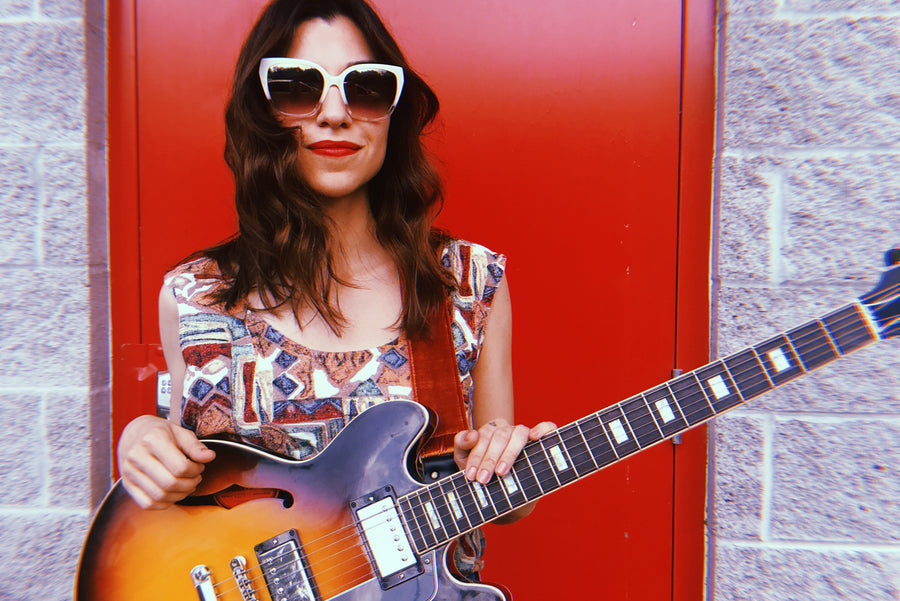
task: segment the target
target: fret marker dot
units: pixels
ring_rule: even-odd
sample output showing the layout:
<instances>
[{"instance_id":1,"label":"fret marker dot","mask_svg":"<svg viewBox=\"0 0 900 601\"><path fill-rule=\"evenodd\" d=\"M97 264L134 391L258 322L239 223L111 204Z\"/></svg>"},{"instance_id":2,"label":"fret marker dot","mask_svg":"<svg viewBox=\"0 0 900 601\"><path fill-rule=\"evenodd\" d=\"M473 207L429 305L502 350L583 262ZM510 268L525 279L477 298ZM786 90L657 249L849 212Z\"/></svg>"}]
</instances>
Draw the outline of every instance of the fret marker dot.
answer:
<instances>
[{"instance_id":1,"label":"fret marker dot","mask_svg":"<svg viewBox=\"0 0 900 601\"><path fill-rule=\"evenodd\" d=\"M558 444L550 448L550 453L556 467L557 471L563 471L569 468L562 451Z\"/></svg>"},{"instance_id":2,"label":"fret marker dot","mask_svg":"<svg viewBox=\"0 0 900 601\"><path fill-rule=\"evenodd\" d=\"M730 392L724 380L720 375L717 375L707 381L714 394L717 399L721 399L728 396Z\"/></svg>"},{"instance_id":3,"label":"fret marker dot","mask_svg":"<svg viewBox=\"0 0 900 601\"><path fill-rule=\"evenodd\" d=\"M665 398L663 398L658 401L656 401L655 405L664 423L668 423L674 420L675 416L673 412L670 407L669 401Z\"/></svg>"},{"instance_id":4,"label":"fret marker dot","mask_svg":"<svg viewBox=\"0 0 900 601\"><path fill-rule=\"evenodd\" d=\"M621 444L628 440L628 436L620 420L616 419L608 424L609 429L612 433L616 443Z\"/></svg>"},{"instance_id":5,"label":"fret marker dot","mask_svg":"<svg viewBox=\"0 0 900 601\"><path fill-rule=\"evenodd\" d=\"M790 367L790 363L781 347L771 350L767 355L773 365L776 372L781 372Z\"/></svg>"}]
</instances>

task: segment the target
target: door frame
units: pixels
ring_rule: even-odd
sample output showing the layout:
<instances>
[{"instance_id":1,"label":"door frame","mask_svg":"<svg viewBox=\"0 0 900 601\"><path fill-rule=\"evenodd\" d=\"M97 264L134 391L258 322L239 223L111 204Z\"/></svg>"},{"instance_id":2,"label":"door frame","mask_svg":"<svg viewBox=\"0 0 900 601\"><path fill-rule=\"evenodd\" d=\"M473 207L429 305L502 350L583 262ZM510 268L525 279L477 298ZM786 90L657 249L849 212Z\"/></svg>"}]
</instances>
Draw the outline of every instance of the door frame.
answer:
<instances>
[{"instance_id":1,"label":"door frame","mask_svg":"<svg viewBox=\"0 0 900 601\"><path fill-rule=\"evenodd\" d=\"M159 346L141 338L141 317L148 308L142 306L140 287L140 219L138 138L136 0L113 0L108 7L108 152L110 271L110 302L112 365L112 439L114 448L124 425L135 415L149 411L156 388L155 371L163 362ZM710 308L710 260L716 79L716 0L683 0L683 15L678 221L676 344L673 353L673 365L686 371L709 362ZM703 597L704 584L707 459L706 427L702 426L684 434L674 454L673 579L673 601L694 601Z\"/></svg>"}]
</instances>

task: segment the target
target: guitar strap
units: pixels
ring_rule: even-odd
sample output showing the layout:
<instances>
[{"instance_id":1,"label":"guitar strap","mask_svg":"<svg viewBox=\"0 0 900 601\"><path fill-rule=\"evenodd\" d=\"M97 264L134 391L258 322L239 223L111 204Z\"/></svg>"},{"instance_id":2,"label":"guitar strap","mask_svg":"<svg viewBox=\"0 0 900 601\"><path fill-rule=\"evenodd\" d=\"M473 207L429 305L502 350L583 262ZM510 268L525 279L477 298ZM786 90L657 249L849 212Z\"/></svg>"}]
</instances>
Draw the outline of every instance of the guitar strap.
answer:
<instances>
[{"instance_id":1,"label":"guitar strap","mask_svg":"<svg viewBox=\"0 0 900 601\"><path fill-rule=\"evenodd\" d=\"M451 316L449 304L445 299L438 311L434 312L429 322L431 332L429 336L409 340L412 385L416 401L431 410L436 423L431 435L420 449L419 458L424 460L440 456L452 455L456 432L469 429L461 386L451 330Z\"/></svg>"}]
</instances>

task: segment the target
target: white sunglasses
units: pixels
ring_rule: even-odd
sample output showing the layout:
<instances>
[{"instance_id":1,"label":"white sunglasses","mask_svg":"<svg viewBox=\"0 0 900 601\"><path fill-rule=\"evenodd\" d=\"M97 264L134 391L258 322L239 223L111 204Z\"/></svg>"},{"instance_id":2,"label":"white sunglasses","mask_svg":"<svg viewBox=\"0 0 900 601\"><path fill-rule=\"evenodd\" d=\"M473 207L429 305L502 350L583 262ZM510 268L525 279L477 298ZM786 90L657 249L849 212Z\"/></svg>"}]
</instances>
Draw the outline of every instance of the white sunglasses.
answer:
<instances>
[{"instance_id":1,"label":"white sunglasses","mask_svg":"<svg viewBox=\"0 0 900 601\"><path fill-rule=\"evenodd\" d=\"M277 111L285 115L303 117L315 114L320 110L329 89L333 86L337 87L350 115L355 119L375 121L388 117L396 107L400 97L404 81L403 68L392 65L369 63L352 65L337 76L331 76L321 65L301 59L268 57L261 60L259 68L260 80L266 97Z\"/></svg>"}]
</instances>

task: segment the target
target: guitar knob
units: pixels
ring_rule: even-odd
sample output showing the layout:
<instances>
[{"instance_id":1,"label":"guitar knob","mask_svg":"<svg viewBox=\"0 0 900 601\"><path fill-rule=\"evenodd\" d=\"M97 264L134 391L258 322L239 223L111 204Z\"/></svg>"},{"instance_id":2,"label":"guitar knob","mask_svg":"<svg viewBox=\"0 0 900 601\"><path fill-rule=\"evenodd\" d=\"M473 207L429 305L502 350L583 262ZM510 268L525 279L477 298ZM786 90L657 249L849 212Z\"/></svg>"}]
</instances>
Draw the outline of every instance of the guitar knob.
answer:
<instances>
[{"instance_id":1,"label":"guitar knob","mask_svg":"<svg viewBox=\"0 0 900 601\"><path fill-rule=\"evenodd\" d=\"M885 263L887 267L891 267L900 264L900 248L894 248L889 250L885 254Z\"/></svg>"}]
</instances>

